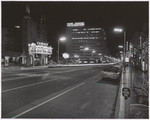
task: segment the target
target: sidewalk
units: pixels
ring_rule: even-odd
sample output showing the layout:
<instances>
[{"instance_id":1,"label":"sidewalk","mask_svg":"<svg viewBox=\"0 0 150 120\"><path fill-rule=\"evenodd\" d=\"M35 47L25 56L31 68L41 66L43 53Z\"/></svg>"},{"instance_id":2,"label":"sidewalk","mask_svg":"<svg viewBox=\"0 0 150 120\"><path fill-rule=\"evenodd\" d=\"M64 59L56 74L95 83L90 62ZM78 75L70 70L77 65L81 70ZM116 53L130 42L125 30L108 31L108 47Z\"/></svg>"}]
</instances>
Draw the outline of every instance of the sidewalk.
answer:
<instances>
[{"instance_id":1,"label":"sidewalk","mask_svg":"<svg viewBox=\"0 0 150 120\"><path fill-rule=\"evenodd\" d=\"M142 112L143 109L145 114L147 111L148 113L147 107L147 103L146 105L144 101L142 104L142 105L137 102L139 102L137 98L138 98L137 94L134 89L135 86L144 86L142 85L149 87L148 74L149 73L145 73L139 70L137 70L134 68L126 67L126 72L124 73L122 73L118 95L117 103L116 108L115 118L123 118L121 119L126 118L134 118L135 116L141 118L146 118L144 117L143 117L136 115L133 117L133 114L130 113L135 111L131 111L131 107L136 106L136 110L135 114L139 114L137 113L139 112L140 115L143 114L143 110ZM122 94L122 89L123 87L127 87L130 88L131 93L129 98L126 101L124 98ZM138 109L138 112L137 111Z\"/></svg>"},{"instance_id":2,"label":"sidewalk","mask_svg":"<svg viewBox=\"0 0 150 120\"><path fill-rule=\"evenodd\" d=\"M131 95L129 99L126 104L126 118L136 117L139 118L146 118L146 112L148 117L148 110L146 110L147 104L148 106L148 99L149 95L148 93L149 83L148 72L144 73L143 71L138 70L134 68L127 68L130 69L130 73L128 75L130 76L129 83L130 83L129 86L131 90ZM136 108L132 111L131 112L132 106L136 106ZM138 114L138 112L142 113L138 115L132 115L134 114ZM141 92L137 94L136 89L139 91ZM143 99L141 100L139 98L140 97ZM140 96L146 96L144 97L144 98ZM134 112L136 111L136 113L132 113ZM144 107L145 105L146 107ZM144 99L145 98L145 101Z\"/></svg>"}]
</instances>

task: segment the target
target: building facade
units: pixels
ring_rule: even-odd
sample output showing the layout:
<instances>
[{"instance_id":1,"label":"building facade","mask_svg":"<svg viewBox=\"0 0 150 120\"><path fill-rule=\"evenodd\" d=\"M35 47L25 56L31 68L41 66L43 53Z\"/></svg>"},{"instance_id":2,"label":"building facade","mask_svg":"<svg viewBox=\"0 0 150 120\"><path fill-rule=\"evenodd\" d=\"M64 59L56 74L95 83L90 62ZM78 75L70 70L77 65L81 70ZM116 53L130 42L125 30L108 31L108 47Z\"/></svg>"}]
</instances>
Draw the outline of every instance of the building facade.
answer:
<instances>
[{"instance_id":1,"label":"building facade","mask_svg":"<svg viewBox=\"0 0 150 120\"><path fill-rule=\"evenodd\" d=\"M20 26L13 25L11 26L6 26L8 27L4 26L2 29L2 47L1 45L2 49L2 66L6 66L5 67L10 65L14 65L18 63L19 63L19 57L21 54L22 48L21 39L22 39Z\"/></svg>"},{"instance_id":2,"label":"building facade","mask_svg":"<svg viewBox=\"0 0 150 120\"><path fill-rule=\"evenodd\" d=\"M67 34L66 51L69 54L70 58L70 59L75 60L85 61L90 62L88 61L100 62L103 55L107 55L106 38L106 34L103 28L93 27L87 27L84 22L76 22L74 23L67 23L66 34Z\"/></svg>"},{"instance_id":3,"label":"building facade","mask_svg":"<svg viewBox=\"0 0 150 120\"><path fill-rule=\"evenodd\" d=\"M48 60L51 56L52 52L52 47L48 45L47 38L47 31L46 20L44 16L41 17L40 23L37 22L31 19L30 13L30 9L27 5L26 10L26 11L22 24L22 44L23 52L21 56L22 56L22 64L29 66L32 65L44 65L48 64Z\"/></svg>"},{"instance_id":4,"label":"building facade","mask_svg":"<svg viewBox=\"0 0 150 120\"><path fill-rule=\"evenodd\" d=\"M3 25L2 34L2 66L19 65L27 66L42 65L47 65L50 60L52 52L52 48L49 44L47 38L47 31L46 20L44 16L42 16L40 22L37 22L31 19L30 13L30 9L27 5L26 7L26 11L21 25L13 25L8 27L4 27Z\"/></svg>"},{"instance_id":5,"label":"building facade","mask_svg":"<svg viewBox=\"0 0 150 120\"><path fill-rule=\"evenodd\" d=\"M133 58L133 66L134 66L143 71L148 71L149 65L149 40L147 34L146 34L143 32L136 32L132 40L130 41L133 43L131 43L133 46L132 51L133 55L132 60Z\"/></svg>"}]
</instances>

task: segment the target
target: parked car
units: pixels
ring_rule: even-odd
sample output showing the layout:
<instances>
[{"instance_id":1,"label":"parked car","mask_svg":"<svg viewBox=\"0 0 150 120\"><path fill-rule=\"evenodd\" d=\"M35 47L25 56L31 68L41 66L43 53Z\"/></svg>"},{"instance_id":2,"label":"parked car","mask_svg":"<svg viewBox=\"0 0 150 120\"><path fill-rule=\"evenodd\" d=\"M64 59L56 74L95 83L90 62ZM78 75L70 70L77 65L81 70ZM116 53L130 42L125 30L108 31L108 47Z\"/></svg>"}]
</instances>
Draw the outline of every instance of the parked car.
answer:
<instances>
[{"instance_id":1,"label":"parked car","mask_svg":"<svg viewBox=\"0 0 150 120\"><path fill-rule=\"evenodd\" d=\"M90 61L90 63L94 63L94 61Z\"/></svg>"},{"instance_id":2,"label":"parked car","mask_svg":"<svg viewBox=\"0 0 150 120\"><path fill-rule=\"evenodd\" d=\"M118 70L121 74L122 70L122 66L120 65L116 65L110 68L114 68L118 69Z\"/></svg>"},{"instance_id":3,"label":"parked car","mask_svg":"<svg viewBox=\"0 0 150 120\"><path fill-rule=\"evenodd\" d=\"M51 62L53 63L49 63L48 68L53 68L57 66L57 63L55 62Z\"/></svg>"},{"instance_id":4,"label":"parked car","mask_svg":"<svg viewBox=\"0 0 150 120\"><path fill-rule=\"evenodd\" d=\"M121 70L119 68L115 67L108 67L110 68L106 68L101 72L102 78L103 79L107 78L110 79L118 80L120 78L121 74Z\"/></svg>"},{"instance_id":5,"label":"parked car","mask_svg":"<svg viewBox=\"0 0 150 120\"><path fill-rule=\"evenodd\" d=\"M84 61L84 64L87 64L88 62L89 61Z\"/></svg>"},{"instance_id":6,"label":"parked car","mask_svg":"<svg viewBox=\"0 0 150 120\"><path fill-rule=\"evenodd\" d=\"M84 62L80 60L79 60L78 64L79 63L80 64Z\"/></svg>"}]
</instances>

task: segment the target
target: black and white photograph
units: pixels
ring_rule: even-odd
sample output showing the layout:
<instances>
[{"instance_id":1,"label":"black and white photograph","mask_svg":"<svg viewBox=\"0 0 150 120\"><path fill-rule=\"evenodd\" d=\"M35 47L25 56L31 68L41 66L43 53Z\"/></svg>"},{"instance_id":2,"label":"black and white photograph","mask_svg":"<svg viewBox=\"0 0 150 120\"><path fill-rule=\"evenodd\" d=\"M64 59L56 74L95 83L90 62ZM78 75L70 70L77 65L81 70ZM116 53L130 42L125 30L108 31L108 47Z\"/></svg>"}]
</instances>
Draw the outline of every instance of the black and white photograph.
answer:
<instances>
[{"instance_id":1,"label":"black and white photograph","mask_svg":"<svg viewBox=\"0 0 150 120\"><path fill-rule=\"evenodd\" d=\"M67 1L62 0L46 1L6 1L2 0L1 3L1 119L149 119L149 1L81 1Z\"/></svg>"}]
</instances>

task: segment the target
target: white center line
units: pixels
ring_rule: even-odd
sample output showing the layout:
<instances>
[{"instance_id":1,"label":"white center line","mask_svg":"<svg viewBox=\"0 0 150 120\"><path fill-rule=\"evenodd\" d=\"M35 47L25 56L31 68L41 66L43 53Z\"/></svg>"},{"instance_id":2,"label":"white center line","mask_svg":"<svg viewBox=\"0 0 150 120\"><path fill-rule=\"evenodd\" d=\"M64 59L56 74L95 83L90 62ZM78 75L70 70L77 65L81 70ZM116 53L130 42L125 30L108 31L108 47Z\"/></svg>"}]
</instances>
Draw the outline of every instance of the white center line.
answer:
<instances>
[{"instance_id":1,"label":"white center line","mask_svg":"<svg viewBox=\"0 0 150 120\"><path fill-rule=\"evenodd\" d=\"M31 108L13 117L14 118L16 118L29 112L47 103L61 96L74 89L78 87L83 85L84 84L86 83L84 82L80 84L75 86L75 87L69 89L60 94L59 94L56 96L50 99L39 104L38 105Z\"/></svg>"},{"instance_id":2,"label":"white center line","mask_svg":"<svg viewBox=\"0 0 150 120\"><path fill-rule=\"evenodd\" d=\"M89 102L87 103L85 103L82 107L81 105L81 109L83 109L91 103Z\"/></svg>"},{"instance_id":3,"label":"white center line","mask_svg":"<svg viewBox=\"0 0 150 120\"><path fill-rule=\"evenodd\" d=\"M20 79L32 77L36 77L34 76L25 76L23 77L11 78L6 79L2 80L3 82L8 81L10 81Z\"/></svg>"},{"instance_id":4,"label":"white center line","mask_svg":"<svg viewBox=\"0 0 150 120\"><path fill-rule=\"evenodd\" d=\"M2 80L2 82L15 80L25 78L30 78L35 77L44 76L46 74L30 74L27 76L19 77L19 76L16 78L10 78L6 79L2 78L3 79L5 80Z\"/></svg>"},{"instance_id":5,"label":"white center line","mask_svg":"<svg viewBox=\"0 0 150 120\"><path fill-rule=\"evenodd\" d=\"M53 81L58 79L56 78L54 78L54 79L40 82L32 84L27 85L14 88L1 91L4 92L2 93L14 90L23 88L32 86L37 85L43 83Z\"/></svg>"}]
</instances>

